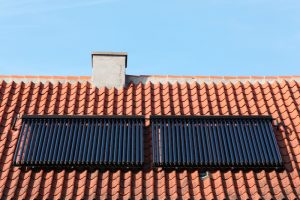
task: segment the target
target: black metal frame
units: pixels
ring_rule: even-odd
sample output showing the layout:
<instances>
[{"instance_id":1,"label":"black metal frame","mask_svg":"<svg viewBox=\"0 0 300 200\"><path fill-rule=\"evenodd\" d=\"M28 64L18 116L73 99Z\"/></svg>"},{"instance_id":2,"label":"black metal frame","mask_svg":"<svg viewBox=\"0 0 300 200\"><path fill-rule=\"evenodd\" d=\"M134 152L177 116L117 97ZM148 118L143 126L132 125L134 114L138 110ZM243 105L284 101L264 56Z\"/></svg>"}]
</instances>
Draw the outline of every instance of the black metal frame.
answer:
<instances>
[{"instance_id":1,"label":"black metal frame","mask_svg":"<svg viewBox=\"0 0 300 200\"><path fill-rule=\"evenodd\" d=\"M113 116L79 115L75 116L67 115L26 115L22 117L23 121L13 161L15 166L36 167L45 167L62 166L66 168L76 168L84 166L88 167L107 168L139 168L143 165L144 159L144 128L145 120L143 116ZM77 147L76 152L72 152L74 147ZM76 160L68 160L73 157ZM126 144L121 143L126 140ZM128 154L123 154L124 150ZM44 151L46 155L42 155Z\"/></svg>"},{"instance_id":2,"label":"black metal frame","mask_svg":"<svg viewBox=\"0 0 300 200\"><path fill-rule=\"evenodd\" d=\"M151 114L150 119L268 119L273 120L272 116L268 115L258 115L242 116L224 115L209 115L205 116L205 115L198 116L194 115L187 116L187 115L182 116L176 115L152 115Z\"/></svg>"},{"instance_id":3,"label":"black metal frame","mask_svg":"<svg viewBox=\"0 0 300 200\"><path fill-rule=\"evenodd\" d=\"M145 119L145 116L141 115L130 115L132 116L124 115L24 115L23 114L22 119Z\"/></svg>"},{"instance_id":4,"label":"black metal frame","mask_svg":"<svg viewBox=\"0 0 300 200\"><path fill-rule=\"evenodd\" d=\"M207 170L222 169L226 170L235 169L247 170L252 169L282 169L283 163L275 137L271 125L273 118L270 116L151 116L152 136L152 144L153 166L169 169L179 169L184 168L195 169L199 168ZM221 154L226 155L217 151L221 151L219 144L224 143L219 141L221 139L216 137L220 137L220 129L223 133L229 133L227 129L217 128L211 125L218 121L222 121L222 124L228 122L230 126L237 122L246 121L247 123L255 121L262 121L267 124L260 124L263 128L265 132L259 132L255 130L256 136L245 135L253 128L243 127L243 122L236 126L241 128L233 128L234 136L229 136L243 138L245 139L239 139L241 143L238 147L240 152L250 144L245 140L255 136L258 140L262 139L263 142L258 141L259 144L267 142L266 147L260 147L265 152L263 156L266 157L267 162L263 159L259 159L261 162L257 162L256 158L252 156L257 154L247 152L247 148L243 154L237 154L232 152L231 158L238 156L244 159L231 161L228 163L221 163L219 159L215 160L218 157L212 153L216 151L219 157ZM183 158L182 156L186 155L190 158L196 158L196 154L189 154L198 151L198 149L202 149L207 152L205 154L209 152L214 155L209 157L212 159L206 164L201 161L197 162L195 160L191 163L186 161L191 159ZM194 135L201 129L194 129L192 126L198 123L208 122L212 123L200 131L208 131L203 138L208 138L199 143L199 136ZM198 141L197 144L203 143L202 146L195 149L195 142L191 141L190 137ZM176 123L178 123L175 128L173 124L166 125L167 121L173 123L175 119ZM247 133L237 133L237 129L242 130L247 130ZM267 148L267 146L273 149L272 150L271 154ZM181 158L179 157L176 158L173 156L181 154ZM204 144L205 140L208 140L208 144ZM267 157L273 155L272 159ZM244 160L251 158L255 160ZM247 146L242 146L241 144L245 144ZM173 157L174 161L170 161ZM226 147L225 144L221 147ZM243 134L239 136L236 134ZM182 161L175 161L178 159ZM273 161L269 163L270 159ZM224 135L221 137L224 139ZM232 149L234 147L228 147ZM196 153L200 155L200 152ZM174 146L174 141L176 145Z\"/></svg>"},{"instance_id":5,"label":"black metal frame","mask_svg":"<svg viewBox=\"0 0 300 200\"><path fill-rule=\"evenodd\" d=\"M21 163L16 161L16 154L20 144L19 139L14 157L14 165L22 167L46 168L50 168L61 167L67 169L79 169L83 167L85 168L110 169L139 169L143 167L143 162L139 163L132 164L132 162L122 163L106 163L102 162L82 163L60 163L56 164L40 163ZM283 165L282 160L281 160L279 165L275 166L266 164L258 166L253 164L253 166L244 164L232 166L231 165L213 164L180 164L168 164L160 163L156 162L154 157L153 161L153 165L155 168L159 167L167 169L182 169L213 170L252 170L282 169ZM266 120L272 122L273 119L272 116L259 116L255 115L251 116L226 116L222 115L218 116L180 116L176 115L166 116L160 116L156 115L154 116L150 116L150 118L152 129L152 144L153 156L156 147L157 148L154 138L153 124L152 121L161 120L190 120L194 121L201 120L238 120L242 119L249 120ZM29 120L37 120L35 119L44 120L61 120L79 119L86 120L92 119L115 120L143 120L143 134L145 127L145 116L139 115L135 116L119 115L114 115L110 116L106 115L63 115L24 115L22 118L23 122ZM144 158L144 141L142 141L142 151L141 153Z\"/></svg>"}]
</instances>

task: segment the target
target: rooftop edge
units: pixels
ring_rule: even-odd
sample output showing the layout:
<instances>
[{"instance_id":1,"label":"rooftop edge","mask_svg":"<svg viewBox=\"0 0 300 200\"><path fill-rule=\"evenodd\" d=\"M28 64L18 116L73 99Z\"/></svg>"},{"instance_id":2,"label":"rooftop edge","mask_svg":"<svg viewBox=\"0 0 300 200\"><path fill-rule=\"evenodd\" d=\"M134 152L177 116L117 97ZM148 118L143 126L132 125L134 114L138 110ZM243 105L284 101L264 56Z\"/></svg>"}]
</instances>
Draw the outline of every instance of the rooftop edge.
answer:
<instances>
[{"instance_id":1,"label":"rooftop edge","mask_svg":"<svg viewBox=\"0 0 300 200\"><path fill-rule=\"evenodd\" d=\"M300 81L300 75L292 76L185 76L163 75L126 75L126 85L132 83L136 84L141 83L145 83L149 82L156 83L173 83L177 82L181 83L186 82L209 82L207 83L214 82L236 82L240 81L245 82L247 81L252 82L268 82L286 80L291 80ZM91 76L37 76L27 75L21 76L23 75L0 75L0 80L3 80L7 82L15 81L16 82L61 82L63 83L68 82L72 83L77 82L83 82L92 81Z\"/></svg>"}]
</instances>

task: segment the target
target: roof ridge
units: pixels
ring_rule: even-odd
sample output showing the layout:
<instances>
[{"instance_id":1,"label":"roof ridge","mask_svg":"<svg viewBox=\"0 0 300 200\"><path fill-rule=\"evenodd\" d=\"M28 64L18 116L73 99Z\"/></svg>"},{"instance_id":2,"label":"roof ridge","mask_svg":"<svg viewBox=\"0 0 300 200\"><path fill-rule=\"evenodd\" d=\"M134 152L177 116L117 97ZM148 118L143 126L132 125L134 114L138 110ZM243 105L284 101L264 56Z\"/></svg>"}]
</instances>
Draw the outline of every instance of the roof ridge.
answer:
<instances>
[{"instance_id":1,"label":"roof ridge","mask_svg":"<svg viewBox=\"0 0 300 200\"><path fill-rule=\"evenodd\" d=\"M85 79L90 80L91 76L68 76L52 75L0 75L0 78L37 78L35 79L39 78L43 79L44 78L61 79Z\"/></svg>"},{"instance_id":2,"label":"roof ridge","mask_svg":"<svg viewBox=\"0 0 300 200\"><path fill-rule=\"evenodd\" d=\"M279 76L273 75L225 75L227 76L219 75L192 75L134 75L126 74L127 76L134 77L147 77L166 78L222 78L226 79L228 78L232 79L233 78L242 79L246 79L253 78L253 79L257 78L261 79L262 78L300 78L300 75L277 75ZM58 79L65 78L91 78L91 76L87 76L65 75L13 75L15 74L7 75L1 75L0 73L0 78L10 78L8 77L15 78L50 78L48 77L55 78L60 78Z\"/></svg>"},{"instance_id":3,"label":"roof ridge","mask_svg":"<svg viewBox=\"0 0 300 200\"><path fill-rule=\"evenodd\" d=\"M277 75L279 76L273 75L268 76L262 75L248 75L250 76L244 75L235 75L237 76L231 75L226 76L218 75L203 75L205 76L197 75L196 76L190 75L126 75L132 77L136 77L155 78L198 78L196 79L203 78L207 78L216 79L214 78L221 79L264 79L262 78L269 79L278 79L278 78L282 79L287 78L287 79L294 78L300 78L300 75Z\"/></svg>"},{"instance_id":4,"label":"roof ridge","mask_svg":"<svg viewBox=\"0 0 300 200\"><path fill-rule=\"evenodd\" d=\"M230 82L235 83L240 82L244 83L249 82L253 83L258 82L263 83L267 82L280 81L295 81L300 82L300 75L290 76L185 76L163 75L126 75L126 86L133 84L141 84L139 83L145 84L149 83L156 84L160 83L163 84L170 83L172 84L177 82L178 84L187 83L199 82L200 83L204 82L207 83L217 83L221 82L228 83ZM36 75L37 76L31 75L0 75L0 80L8 82L33 82L37 83L40 82L44 83L49 82L73 83L80 82L92 82L92 76L58 76Z\"/></svg>"}]
</instances>

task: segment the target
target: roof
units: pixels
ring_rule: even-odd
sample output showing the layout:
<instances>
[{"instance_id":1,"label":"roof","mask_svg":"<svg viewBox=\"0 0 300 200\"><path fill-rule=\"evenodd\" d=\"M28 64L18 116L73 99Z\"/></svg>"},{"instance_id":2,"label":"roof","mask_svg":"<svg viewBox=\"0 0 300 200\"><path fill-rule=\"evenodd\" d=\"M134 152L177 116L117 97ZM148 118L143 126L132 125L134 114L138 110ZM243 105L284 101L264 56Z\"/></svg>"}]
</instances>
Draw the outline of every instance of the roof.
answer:
<instances>
[{"instance_id":1,"label":"roof","mask_svg":"<svg viewBox=\"0 0 300 200\"><path fill-rule=\"evenodd\" d=\"M37 83L44 83L48 82L57 83L57 82L64 83L69 83L84 82L91 81L91 77L89 76L32 76L28 75L24 76L20 75L0 75L0 80L6 81L7 82L11 82L22 83L22 82L26 83L30 82Z\"/></svg>"},{"instance_id":2,"label":"roof","mask_svg":"<svg viewBox=\"0 0 300 200\"><path fill-rule=\"evenodd\" d=\"M150 82L136 84L132 83L123 89L94 88L89 82L45 82L0 82L0 199L28 198L47 199L151 199L223 199L227 198L234 199L256 199L260 198L267 199L297 199L300 195L300 150L299 146L300 138L300 82L287 79L287 80L259 82L246 82L208 83L202 82L154 84ZM282 124L275 134L284 163L285 171L210 171L207 177L203 179L201 170L170 170L154 169L148 164L144 166L143 170L108 170L104 171L96 170L23 170L12 165L13 156L20 130L21 123L20 119L13 123L18 114L23 115L43 114L74 115L144 115L148 118L153 115L270 115ZM151 164L151 131L147 128L145 138L145 162ZM149 119L145 125L149 124Z\"/></svg>"},{"instance_id":3,"label":"roof","mask_svg":"<svg viewBox=\"0 0 300 200\"><path fill-rule=\"evenodd\" d=\"M126 86L132 83L137 84L141 83L145 84L149 82L154 84L159 83L172 83L170 84L179 83L191 83L195 82L202 83L217 83L221 82L226 83L248 82L253 83L257 82L262 83L277 81L295 81L300 82L300 76L181 76L165 75L167 76L159 75L126 75ZM5 75L0 75L0 80L5 80L3 81L9 82L13 81L17 83L25 82L25 83L29 82L40 83L40 82L45 83L49 82L56 83L58 82L63 83L75 83L79 82L83 83L88 81L92 81L91 76L35 76Z\"/></svg>"}]
</instances>

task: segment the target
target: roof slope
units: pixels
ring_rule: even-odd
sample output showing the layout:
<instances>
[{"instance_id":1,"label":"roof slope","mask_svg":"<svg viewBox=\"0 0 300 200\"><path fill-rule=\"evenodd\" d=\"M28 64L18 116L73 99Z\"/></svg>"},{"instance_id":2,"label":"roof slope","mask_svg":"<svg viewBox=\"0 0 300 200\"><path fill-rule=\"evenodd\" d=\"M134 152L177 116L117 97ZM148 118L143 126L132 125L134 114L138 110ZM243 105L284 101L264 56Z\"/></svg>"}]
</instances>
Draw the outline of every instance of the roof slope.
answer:
<instances>
[{"instance_id":1,"label":"roof slope","mask_svg":"<svg viewBox=\"0 0 300 200\"><path fill-rule=\"evenodd\" d=\"M236 83L200 84L196 83L170 84L132 84L122 90L99 88L92 87L90 83L54 83L9 83L2 81L0 87L0 199L20 198L67 199L75 198L82 199L104 198L111 199L148 199L181 198L210 199L239 198L244 199L273 198L280 199L284 198L293 199L300 197L300 150L299 146L300 138L300 83L295 81L287 81L259 84L261 83ZM234 171L223 172L219 171L210 172L208 178L200 179L200 171L179 170L175 171L153 170L150 166L146 165L142 171L91 171L87 170L79 171L53 170L49 171L41 170L34 170L22 171L17 167L11 166L21 123L18 119L14 131L12 128L13 120L18 115L28 114L111 115L144 115L148 117L152 115L271 115L284 125L276 132L276 136L284 162L285 168L283 172L269 171L250 172ZM151 163L151 134L148 130L145 139L145 157L146 163Z\"/></svg>"}]
</instances>

